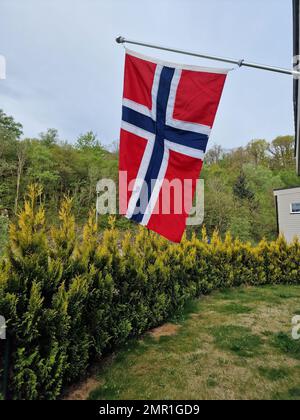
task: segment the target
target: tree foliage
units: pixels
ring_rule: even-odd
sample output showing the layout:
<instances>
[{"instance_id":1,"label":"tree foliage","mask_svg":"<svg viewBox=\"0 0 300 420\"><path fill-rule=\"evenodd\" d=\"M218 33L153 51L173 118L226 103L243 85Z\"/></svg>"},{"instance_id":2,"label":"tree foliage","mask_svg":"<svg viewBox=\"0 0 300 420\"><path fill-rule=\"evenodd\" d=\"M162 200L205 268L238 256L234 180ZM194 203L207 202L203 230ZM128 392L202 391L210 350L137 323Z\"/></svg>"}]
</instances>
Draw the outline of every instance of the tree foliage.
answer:
<instances>
[{"instance_id":1,"label":"tree foliage","mask_svg":"<svg viewBox=\"0 0 300 420\"><path fill-rule=\"evenodd\" d=\"M27 184L36 183L43 185L43 194L40 198L48 212L55 220L60 201L66 195L72 198L74 211L79 220L85 220L96 199L96 182L105 177L118 181L118 148L115 144L110 150L102 145L96 134L91 131L81 134L72 145L61 139L56 129L48 129L37 138L23 138L21 125L1 111L0 116L0 216L4 210L12 221L19 210L19 204L26 191ZM205 181L205 222L209 237L216 228L223 237L229 228L234 235L239 234L245 239L257 242L264 236L268 239L274 239L277 233L273 188L287 187L299 185L299 178L295 175L293 150L295 141L289 136L283 136L275 139L270 143L263 139L251 140L247 146L225 151L220 145L215 145L208 151L202 175ZM117 218L117 226L129 227L129 223L121 218ZM104 217L100 219L100 224L107 227L108 219Z\"/></svg>"},{"instance_id":2,"label":"tree foliage","mask_svg":"<svg viewBox=\"0 0 300 420\"><path fill-rule=\"evenodd\" d=\"M37 138L20 138L22 134L22 126L1 111L0 116L0 209L7 209L11 218L17 211L20 197L24 196L27 185L37 182L43 186L43 195L41 199L49 211L55 214L60 201L65 194L73 197L75 210L79 216L86 216L90 208L95 202L95 192L96 182L103 177L117 179L118 156L109 152L103 147L95 134L91 132L81 135L73 146L60 139L57 130L49 129Z\"/></svg>"},{"instance_id":3,"label":"tree foliage","mask_svg":"<svg viewBox=\"0 0 300 420\"><path fill-rule=\"evenodd\" d=\"M61 395L63 387L85 375L88 366L115 346L123 343L130 337L137 336L149 329L159 325L179 311L188 300L221 288L244 285L287 284L300 284L300 245L298 239L288 245L282 237L272 242L262 241L256 246L233 238L228 232L223 241L218 232L214 232L209 244L207 231L204 227L198 238L194 233L190 239L184 238L181 244L174 245L142 227L136 235L129 232L124 235L115 228L115 219L110 219L109 228L99 235L93 214L89 216L81 235L75 221L72 198L64 198L59 213L59 225L53 226L49 223L41 200L42 188L33 184L29 189L24 206L15 223L10 225L9 245L5 257L0 262L0 313L7 319L7 330L10 347L9 389L6 397L13 399L56 399ZM0 346L0 356L3 361L3 347ZM4 367L0 365L1 378Z\"/></svg>"}]
</instances>

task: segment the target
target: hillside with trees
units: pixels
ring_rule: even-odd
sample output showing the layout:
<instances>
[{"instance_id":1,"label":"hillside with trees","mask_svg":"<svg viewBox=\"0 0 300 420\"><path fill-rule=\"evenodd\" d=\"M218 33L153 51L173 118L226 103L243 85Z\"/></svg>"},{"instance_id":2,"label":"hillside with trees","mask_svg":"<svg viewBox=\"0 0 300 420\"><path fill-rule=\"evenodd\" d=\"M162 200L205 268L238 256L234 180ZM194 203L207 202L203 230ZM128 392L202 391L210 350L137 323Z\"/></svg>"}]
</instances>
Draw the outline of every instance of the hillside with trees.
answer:
<instances>
[{"instance_id":1,"label":"hillside with trees","mask_svg":"<svg viewBox=\"0 0 300 420\"><path fill-rule=\"evenodd\" d=\"M290 136L279 136L270 143L263 139L258 139L250 141L247 146L228 151L224 151L220 146L213 146L206 155L206 164L202 173L205 180L205 223L210 233L216 228L223 234L229 229L234 236L238 236L243 240L259 241L263 237L273 240L277 233L277 226L273 192L275 188L291 187L300 185L300 181L295 172L294 147L294 138Z\"/></svg>"},{"instance_id":2,"label":"hillside with trees","mask_svg":"<svg viewBox=\"0 0 300 420\"><path fill-rule=\"evenodd\" d=\"M118 173L118 151L116 146L108 148L103 146L95 133L91 131L80 135L71 141L61 139L57 130L49 129L35 138L25 138L22 125L13 118L0 109L0 249L5 240L8 220L13 220L18 212L28 185L34 183L42 184L44 193L41 199L49 216L55 221L57 210L62 199L66 195L73 198L73 206L77 219L84 221L90 209L95 205L96 193L95 189L97 181L102 178L111 178L117 181ZM223 236L229 229L233 236L256 243L263 237L274 239L277 233L273 189L300 185L299 178L295 175L294 164L294 139L290 136L281 136L269 142L263 139L250 141L247 146L232 150L224 150L221 146L215 145L208 151L204 168L201 177L205 178L205 223L209 236L216 228ZM132 224L119 221L119 225L133 226Z\"/></svg>"}]
</instances>

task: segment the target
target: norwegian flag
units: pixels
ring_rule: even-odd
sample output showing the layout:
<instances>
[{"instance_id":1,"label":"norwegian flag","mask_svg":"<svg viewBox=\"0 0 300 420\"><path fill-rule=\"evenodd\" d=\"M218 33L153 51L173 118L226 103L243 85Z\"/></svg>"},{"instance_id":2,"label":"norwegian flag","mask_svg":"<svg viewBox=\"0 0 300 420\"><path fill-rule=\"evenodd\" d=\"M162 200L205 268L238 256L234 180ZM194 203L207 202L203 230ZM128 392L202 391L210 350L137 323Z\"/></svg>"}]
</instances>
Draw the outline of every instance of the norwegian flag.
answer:
<instances>
[{"instance_id":1,"label":"norwegian flag","mask_svg":"<svg viewBox=\"0 0 300 420\"><path fill-rule=\"evenodd\" d=\"M184 66L161 62L126 50L122 121L120 140L119 185L120 212L130 219L175 242L181 241L186 225L186 220L191 209L197 181L200 174L208 141L220 100L228 70L208 69L191 66ZM176 194L175 188L165 188L165 184L171 185L174 180L184 185L182 194ZM169 201L168 212L163 206L165 190L169 192Z\"/></svg>"}]
</instances>

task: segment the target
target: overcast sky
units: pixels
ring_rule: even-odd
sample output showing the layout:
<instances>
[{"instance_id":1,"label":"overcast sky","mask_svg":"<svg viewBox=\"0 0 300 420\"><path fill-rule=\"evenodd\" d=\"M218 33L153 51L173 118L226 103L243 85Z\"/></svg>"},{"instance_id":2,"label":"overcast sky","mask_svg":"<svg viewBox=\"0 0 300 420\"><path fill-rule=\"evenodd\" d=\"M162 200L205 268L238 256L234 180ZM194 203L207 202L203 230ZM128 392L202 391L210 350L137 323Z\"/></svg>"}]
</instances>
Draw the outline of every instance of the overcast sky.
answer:
<instances>
[{"instance_id":1,"label":"overcast sky","mask_svg":"<svg viewBox=\"0 0 300 420\"><path fill-rule=\"evenodd\" d=\"M292 0L67 0L0 0L0 53L7 59L7 80L0 80L0 107L23 124L25 136L35 136L49 128L58 128L61 138L73 143L79 134L92 129L96 133L103 144L109 144L118 139L120 122L123 75L124 49L113 41L117 35L207 53L245 59L289 68L292 64ZM272 139L278 135L293 134L292 80L290 76L275 74L245 68L230 72L209 144L217 143L226 148L236 147L256 138ZM181 63L216 66L220 64L186 56L135 47L138 52Z\"/></svg>"}]
</instances>

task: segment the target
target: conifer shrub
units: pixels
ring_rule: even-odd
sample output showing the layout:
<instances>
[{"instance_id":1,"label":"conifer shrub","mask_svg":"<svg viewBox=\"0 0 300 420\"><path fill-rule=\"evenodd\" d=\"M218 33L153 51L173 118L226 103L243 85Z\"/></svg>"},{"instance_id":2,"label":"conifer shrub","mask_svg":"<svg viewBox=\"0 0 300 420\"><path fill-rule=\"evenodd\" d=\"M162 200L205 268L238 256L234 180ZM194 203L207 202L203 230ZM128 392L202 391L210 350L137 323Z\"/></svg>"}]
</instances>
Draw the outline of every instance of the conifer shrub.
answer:
<instances>
[{"instance_id":1,"label":"conifer shrub","mask_svg":"<svg viewBox=\"0 0 300 420\"><path fill-rule=\"evenodd\" d=\"M7 320L7 335L10 347L8 391L6 397L12 399L56 399L61 395L63 386L81 378L93 362L132 336L137 336L169 319L182 308L188 300L209 293L213 290L244 285L287 284L300 284L300 244L298 240L288 245L282 236L273 242L262 241L256 246L235 239L228 233L223 241L216 231L209 242L205 228L200 239L195 234L189 239L185 236L180 244L172 244L141 227L137 234L119 232L114 219L110 218L107 230L99 232L92 211L81 234L77 228L72 208L72 200L67 198L62 202L59 214L60 225L53 227L48 225L41 201L42 189L37 185L32 185L28 190L23 209L18 216L17 222L11 225L9 231L9 242L6 253L0 261L0 313ZM0 341L1 363L4 351L4 340ZM0 364L1 378L4 366Z\"/></svg>"}]
</instances>

